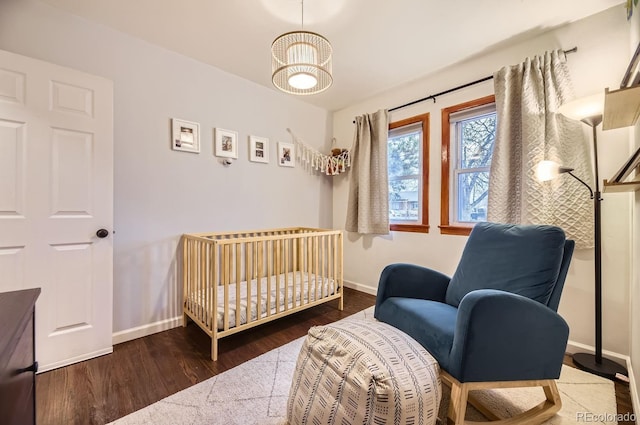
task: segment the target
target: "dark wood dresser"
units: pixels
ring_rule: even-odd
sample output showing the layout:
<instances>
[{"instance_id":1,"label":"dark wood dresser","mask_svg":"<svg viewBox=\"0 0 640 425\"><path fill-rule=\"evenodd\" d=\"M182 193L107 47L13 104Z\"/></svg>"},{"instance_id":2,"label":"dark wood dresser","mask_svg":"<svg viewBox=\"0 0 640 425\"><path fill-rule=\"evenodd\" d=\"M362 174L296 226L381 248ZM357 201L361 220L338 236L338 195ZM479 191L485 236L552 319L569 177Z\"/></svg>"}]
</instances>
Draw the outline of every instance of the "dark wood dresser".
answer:
<instances>
[{"instance_id":1,"label":"dark wood dresser","mask_svg":"<svg viewBox=\"0 0 640 425\"><path fill-rule=\"evenodd\" d=\"M10 292L0 293L0 422L4 425L35 425L35 374L37 367L35 360L34 328L35 304L41 290L39 288Z\"/></svg>"}]
</instances>

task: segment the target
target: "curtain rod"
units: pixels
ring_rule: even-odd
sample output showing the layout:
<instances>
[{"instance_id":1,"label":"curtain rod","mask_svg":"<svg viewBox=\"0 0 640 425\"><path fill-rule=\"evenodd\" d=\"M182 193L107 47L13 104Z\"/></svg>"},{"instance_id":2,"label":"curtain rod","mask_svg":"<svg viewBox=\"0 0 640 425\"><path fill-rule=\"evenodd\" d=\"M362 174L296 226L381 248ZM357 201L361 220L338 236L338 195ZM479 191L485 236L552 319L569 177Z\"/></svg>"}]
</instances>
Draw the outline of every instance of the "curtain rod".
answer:
<instances>
[{"instance_id":1,"label":"curtain rod","mask_svg":"<svg viewBox=\"0 0 640 425\"><path fill-rule=\"evenodd\" d=\"M446 94L474 85L493 79L493 75L487 77L462 85L428 96L405 104L388 109L389 112L404 108L427 100L432 99L435 104L436 98L442 95ZM568 50L564 50L565 54L576 53L579 48L575 47ZM355 120L352 122L355 123Z\"/></svg>"}]
</instances>

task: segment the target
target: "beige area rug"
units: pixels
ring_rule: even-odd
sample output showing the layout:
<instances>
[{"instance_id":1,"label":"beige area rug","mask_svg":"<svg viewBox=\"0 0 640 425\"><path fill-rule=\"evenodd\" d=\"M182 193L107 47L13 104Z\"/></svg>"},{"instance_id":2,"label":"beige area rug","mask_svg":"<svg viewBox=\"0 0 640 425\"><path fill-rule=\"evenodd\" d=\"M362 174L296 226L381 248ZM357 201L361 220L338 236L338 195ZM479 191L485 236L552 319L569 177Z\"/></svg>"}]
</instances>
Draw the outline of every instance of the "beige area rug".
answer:
<instances>
[{"instance_id":1,"label":"beige area rug","mask_svg":"<svg viewBox=\"0 0 640 425\"><path fill-rule=\"evenodd\" d=\"M175 394L149 406L115 421L113 425L284 425L289 388L303 337ZM544 424L557 425L577 424L588 422L603 424L617 424L614 386L611 381L576 369L564 366L557 384L564 405L559 413ZM538 404L544 397L542 390L537 388L482 391L475 395L503 417L509 416ZM373 306L345 319L360 318L373 319ZM440 411L441 420L445 417L449 393L445 386ZM468 409L467 419L483 420L479 414Z\"/></svg>"}]
</instances>

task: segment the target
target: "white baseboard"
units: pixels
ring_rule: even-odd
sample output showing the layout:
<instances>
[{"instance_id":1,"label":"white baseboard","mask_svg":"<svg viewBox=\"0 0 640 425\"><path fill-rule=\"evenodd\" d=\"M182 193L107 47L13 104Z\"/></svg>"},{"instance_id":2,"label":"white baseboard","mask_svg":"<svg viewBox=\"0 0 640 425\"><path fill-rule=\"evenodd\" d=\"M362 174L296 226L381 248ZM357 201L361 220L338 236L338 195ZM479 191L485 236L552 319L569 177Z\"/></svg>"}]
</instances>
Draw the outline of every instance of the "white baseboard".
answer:
<instances>
[{"instance_id":1,"label":"white baseboard","mask_svg":"<svg viewBox=\"0 0 640 425\"><path fill-rule=\"evenodd\" d=\"M636 418L638 418L638 412L640 412L640 400L639 395L637 389L637 384L638 384L635 380L635 376L631 362L629 361L627 364L628 371L630 380L629 387L632 404L633 410L636 414ZM638 422L636 419L636 425Z\"/></svg>"},{"instance_id":2,"label":"white baseboard","mask_svg":"<svg viewBox=\"0 0 640 425\"><path fill-rule=\"evenodd\" d=\"M139 338L147 336L170 329L180 326L182 327L183 315L171 318L145 325L113 333L112 338L112 342L114 345Z\"/></svg>"},{"instance_id":3,"label":"white baseboard","mask_svg":"<svg viewBox=\"0 0 640 425\"><path fill-rule=\"evenodd\" d=\"M355 282L344 280L343 279L344 286L351 289L358 290L358 291L373 295L377 295L377 288L374 288L370 286L361 284Z\"/></svg>"},{"instance_id":4,"label":"white baseboard","mask_svg":"<svg viewBox=\"0 0 640 425\"><path fill-rule=\"evenodd\" d=\"M569 340L567 344L566 353L572 354L580 352L595 353L595 347L585 344L579 343ZM615 361L624 365L628 368L630 364L630 360L629 356L606 350L602 351L603 356Z\"/></svg>"},{"instance_id":5,"label":"white baseboard","mask_svg":"<svg viewBox=\"0 0 640 425\"><path fill-rule=\"evenodd\" d=\"M75 357L58 362L46 365L39 365L37 373L41 373L49 371L83 361L98 357L104 355L109 354L113 352L113 347L109 347L107 348L88 353Z\"/></svg>"}]
</instances>

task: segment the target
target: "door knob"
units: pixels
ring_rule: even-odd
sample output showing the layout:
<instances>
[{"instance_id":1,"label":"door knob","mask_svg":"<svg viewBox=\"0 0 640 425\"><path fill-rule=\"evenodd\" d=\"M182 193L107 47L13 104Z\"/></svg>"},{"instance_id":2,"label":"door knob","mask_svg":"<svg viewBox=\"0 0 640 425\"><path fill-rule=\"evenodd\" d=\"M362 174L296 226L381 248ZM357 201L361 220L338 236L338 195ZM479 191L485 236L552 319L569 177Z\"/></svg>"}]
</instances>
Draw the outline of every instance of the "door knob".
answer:
<instances>
[{"instance_id":1,"label":"door knob","mask_svg":"<svg viewBox=\"0 0 640 425\"><path fill-rule=\"evenodd\" d=\"M109 233L108 230L104 229L100 229L96 232L96 236L99 238L103 238L107 237Z\"/></svg>"}]
</instances>

